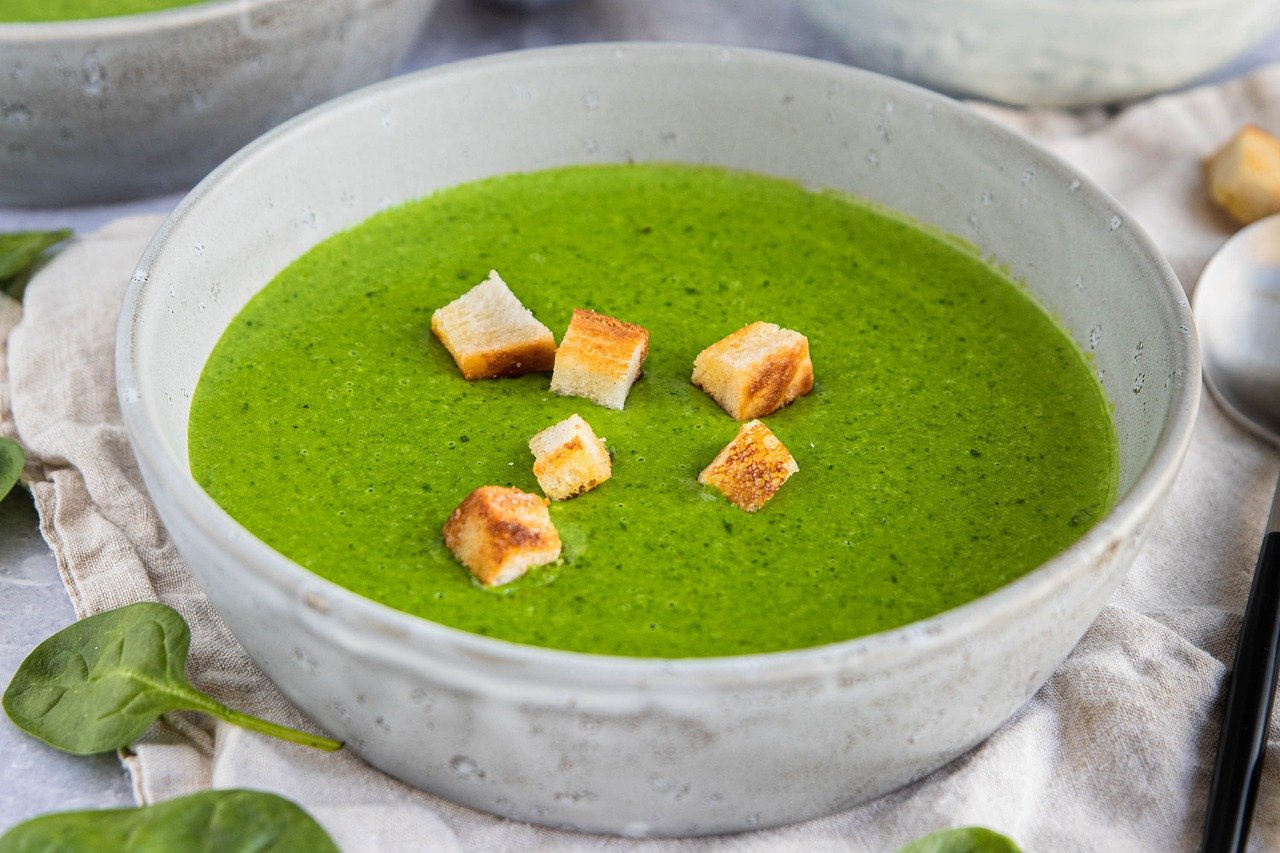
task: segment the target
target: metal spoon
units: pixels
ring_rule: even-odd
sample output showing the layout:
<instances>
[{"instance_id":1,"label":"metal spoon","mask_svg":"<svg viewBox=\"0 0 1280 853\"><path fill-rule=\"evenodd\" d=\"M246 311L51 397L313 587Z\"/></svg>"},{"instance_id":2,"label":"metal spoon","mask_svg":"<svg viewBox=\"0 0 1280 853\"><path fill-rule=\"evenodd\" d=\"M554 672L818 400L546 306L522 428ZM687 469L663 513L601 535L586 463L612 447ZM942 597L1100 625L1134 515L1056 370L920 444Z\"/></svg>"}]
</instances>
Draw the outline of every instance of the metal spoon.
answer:
<instances>
[{"instance_id":1,"label":"metal spoon","mask_svg":"<svg viewBox=\"0 0 1280 853\"><path fill-rule=\"evenodd\" d=\"M1203 271L1195 293L1194 308L1202 349L1204 376L1211 394L1228 414L1256 435L1280 446L1280 214L1259 221L1239 232L1218 251ZM1278 483L1247 602L1231 674L1200 849L1205 853L1245 850L1254 806L1275 690L1280 646L1280 487Z\"/></svg>"}]
</instances>

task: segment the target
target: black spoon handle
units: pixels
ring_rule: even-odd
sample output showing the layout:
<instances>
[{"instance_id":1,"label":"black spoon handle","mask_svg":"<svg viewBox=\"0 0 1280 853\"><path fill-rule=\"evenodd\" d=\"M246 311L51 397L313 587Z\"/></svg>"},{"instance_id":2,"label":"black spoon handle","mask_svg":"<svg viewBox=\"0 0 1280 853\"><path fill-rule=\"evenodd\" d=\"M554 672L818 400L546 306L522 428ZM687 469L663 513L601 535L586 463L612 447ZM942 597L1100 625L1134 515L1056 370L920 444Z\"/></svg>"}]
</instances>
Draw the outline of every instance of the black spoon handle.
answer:
<instances>
[{"instance_id":1,"label":"black spoon handle","mask_svg":"<svg viewBox=\"0 0 1280 853\"><path fill-rule=\"evenodd\" d=\"M1234 853L1246 847L1261 772L1280 659L1280 488L1278 486L1247 602L1231 674L1202 838L1201 853Z\"/></svg>"}]
</instances>

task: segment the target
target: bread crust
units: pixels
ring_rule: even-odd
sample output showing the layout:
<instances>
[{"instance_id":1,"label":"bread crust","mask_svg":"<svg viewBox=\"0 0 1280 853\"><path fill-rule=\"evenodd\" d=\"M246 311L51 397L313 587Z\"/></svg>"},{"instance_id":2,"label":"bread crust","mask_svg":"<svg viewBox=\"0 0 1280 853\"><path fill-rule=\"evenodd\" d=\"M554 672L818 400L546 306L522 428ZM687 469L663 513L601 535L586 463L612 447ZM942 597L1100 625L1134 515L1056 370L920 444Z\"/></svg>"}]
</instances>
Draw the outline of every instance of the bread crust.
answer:
<instances>
[{"instance_id":1,"label":"bread crust","mask_svg":"<svg viewBox=\"0 0 1280 853\"><path fill-rule=\"evenodd\" d=\"M524 574L531 567L553 562L561 557L561 540L548 512L546 499L514 488L495 486L481 486L471 492L459 505L444 524L443 535L445 544L458 560L485 586L496 586L509 582Z\"/></svg>"},{"instance_id":2,"label":"bread crust","mask_svg":"<svg viewBox=\"0 0 1280 853\"><path fill-rule=\"evenodd\" d=\"M608 408L623 409L630 388L638 378L649 349L649 332L644 327L589 310L575 308L572 319L556 354L551 386L552 392L567 396L581 396Z\"/></svg>"},{"instance_id":3,"label":"bread crust","mask_svg":"<svg viewBox=\"0 0 1280 853\"><path fill-rule=\"evenodd\" d=\"M715 487L729 500L747 512L755 512L771 499L786 481L800 468L787 449L768 427L756 419L742 425L734 438L699 475L699 482Z\"/></svg>"},{"instance_id":4,"label":"bread crust","mask_svg":"<svg viewBox=\"0 0 1280 853\"><path fill-rule=\"evenodd\" d=\"M534 372L545 372L554 369L556 347L553 335L519 300L496 272L491 270L489 278L453 301L433 312L431 326L433 332L453 357L464 378L471 380L512 377Z\"/></svg>"},{"instance_id":5,"label":"bread crust","mask_svg":"<svg viewBox=\"0 0 1280 853\"><path fill-rule=\"evenodd\" d=\"M1246 124L1232 138L1204 161L1205 175L1210 198L1237 222L1244 225L1280 211L1280 139L1255 125Z\"/></svg>"},{"instance_id":6,"label":"bread crust","mask_svg":"<svg viewBox=\"0 0 1280 853\"><path fill-rule=\"evenodd\" d=\"M509 378L533 372L548 372L554 368L555 348L553 341L550 345L544 340L535 340L488 350L467 353L460 361L455 354L455 361L467 380L498 378Z\"/></svg>"},{"instance_id":7,"label":"bread crust","mask_svg":"<svg viewBox=\"0 0 1280 853\"><path fill-rule=\"evenodd\" d=\"M529 447L535 458L533 472L545 494L553 500L560 501L574 497L594 488L611 477L611 459L603 441L597 437L588 423L576 413L568 418L538 433L529 440Z\"/></svg>"},{"instance_id":8,"label":"bread crust","mask_svg":"<svg viewBox=\"0 0 1280 853\"><path fill-rule=\"evenodd\" d=\"M761 320L748 325L706 348L695 358L692 383L707 393L735 420L748 420L763 417L776 411L811 391L814 383L814 374L807 336Z\"/></svg>"}]
</instances>

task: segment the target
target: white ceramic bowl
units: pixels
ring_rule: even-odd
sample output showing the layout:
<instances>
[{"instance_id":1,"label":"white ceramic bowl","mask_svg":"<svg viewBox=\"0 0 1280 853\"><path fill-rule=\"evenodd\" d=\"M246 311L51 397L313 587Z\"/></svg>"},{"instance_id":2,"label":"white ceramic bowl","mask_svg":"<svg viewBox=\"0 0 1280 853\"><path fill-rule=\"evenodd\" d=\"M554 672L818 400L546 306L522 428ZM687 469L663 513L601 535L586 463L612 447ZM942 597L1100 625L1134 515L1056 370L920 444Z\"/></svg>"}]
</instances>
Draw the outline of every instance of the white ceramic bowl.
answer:
<instances>
[{"instance_id":1,"label":"white ceramic bowl","mask_svg":"<svg viewBox=\"0 0 1280 853\"><path fill-rule=\"evenodd\" d=\"M1136 98L1184 84L1228 62L1275 29L1280 20L1280 0L890 0L802 0L813 18L848 46L850 59L862 66L946 91L1025 105L1076 106Z\"/></svg>"},{"instance_id":2,"label":"white ceramic bowl","mask_svg":"<svg viewBox=\"0 0 1280 853\"><path fill-rule=\"evenodd\" d=\"M1032 694L1071 650L1126 572L1174 476L1188 441L1200 385L1192 320L1178 282L1148 238L1105 194L1051 155L945 98L878 75L793 56L701 46L630 44L550 49L470 61L383 84L317 109L249 146L203 182L166 222L140 263L121 316L117 377L125 421L153 498L177 546L231 630L287 696L371 763L415 785L479 809L550 825L640 835L713 833L780 824L848 807L920 777L983 740ZM384 208L445 186L515 170L634 159L722 164L857 193L972 240L1010 269L1092 354L1112 402L1121 448L1121 492L1116 508L1069 550L1021 579L975 602L898 630L808 650L717 659L666 660L612 658L523 646L461 632L380 606L317 577L274 551L239 526L198 487L187 469L186 438L190 397L206 358L233 316L279 269L320 241Z\"/></svg>"},{"instance_id":3,"label":"white ceramic bowl","mask_svg":"<svg viewBox=\"0 0 1280 853\"><path fill-rule=\"evenodd\" d=\"M112 200L190 186L238 148L272 126L328 98L390 75L407 56L436 0L214 0L172 10L114 18L44 23L0 23L0 205L57 205Z\"/></svg>"}]
</instances>

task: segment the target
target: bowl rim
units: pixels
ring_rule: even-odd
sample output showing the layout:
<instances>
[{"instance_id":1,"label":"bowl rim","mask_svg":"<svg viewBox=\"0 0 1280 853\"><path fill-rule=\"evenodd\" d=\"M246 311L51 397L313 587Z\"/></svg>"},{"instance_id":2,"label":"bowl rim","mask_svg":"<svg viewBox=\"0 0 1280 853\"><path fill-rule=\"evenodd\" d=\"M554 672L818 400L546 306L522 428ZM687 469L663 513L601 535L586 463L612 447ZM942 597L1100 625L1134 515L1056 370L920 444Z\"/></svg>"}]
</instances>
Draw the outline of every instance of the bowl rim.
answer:
<instances>
[{"instance_id":1,"label":"bowl rim","mask_svg":"<svg viewBox=\"0 0 1280 853\"><path fill-rule=\"evenodd\" d=\"M196 0L188 5L165 8L151 11L94 18L20 22L0 20L0 45L78 42L97 42L106 39L120 39L138 36L149 36L230 19L244 7L253 10L289 3L297 0Z\"/></svg>"},{"instance_id":2,"label":"bowl rim","mask_svg":"<svg viewBox=\"0 0 1280 853\"><path fill-rule=\"evenodd\" d=\"M127 434L145 472L148 468L173 498L173 509L217 544L224 553L323 618L327 639L359 654L368 650L370 634L399 641L378 644L378 657L411 670L445 663L441 658L431 662L416 650L426 647L472 664L499 664L507 681L614 690L639 685L676 691L709 683L728 685L787 680L839 666L871 662L879 669L894 666L900 659L928 654L980 632L981 625L1018 613L1031 602L1049 599L1084 567L1106 560L1141 529L1143 520L1155 512L1172 485L1188 447L1200 398L1199 352L1189 302L1172 268L1147 233L1095 182L1034 141L945 96L893 78L833 62L767 50L679 42L606 42L505 52L446 64L369 86L315 107L258 138L215 169L180 202L155 234L141 258L123 301L116 341L117 392ZM166 447L137 389L137 321L152 265L164 251L170 233L198 209L201 201L245 162L263 155L316 119L336 114L392 91L433 85L436 81L514 63L606 62L621 55L651 63L692 60L723 65L726 60L844 78L859 86L919 100L1033 152L1049 167L1113 209L1129 223L1135 252L1150 259L1160 300L1152 306L1189 330L1174 343L1175 369L1167 415L1148 459L1129 489L1103 518L1064 551L1011 582L983 596L908 625L819 646L730 656L687 658L624 657L527 645L449 627L368 599L319 576L276 551L239 524L208 495Z\"/></svg>"}]
</instances>

